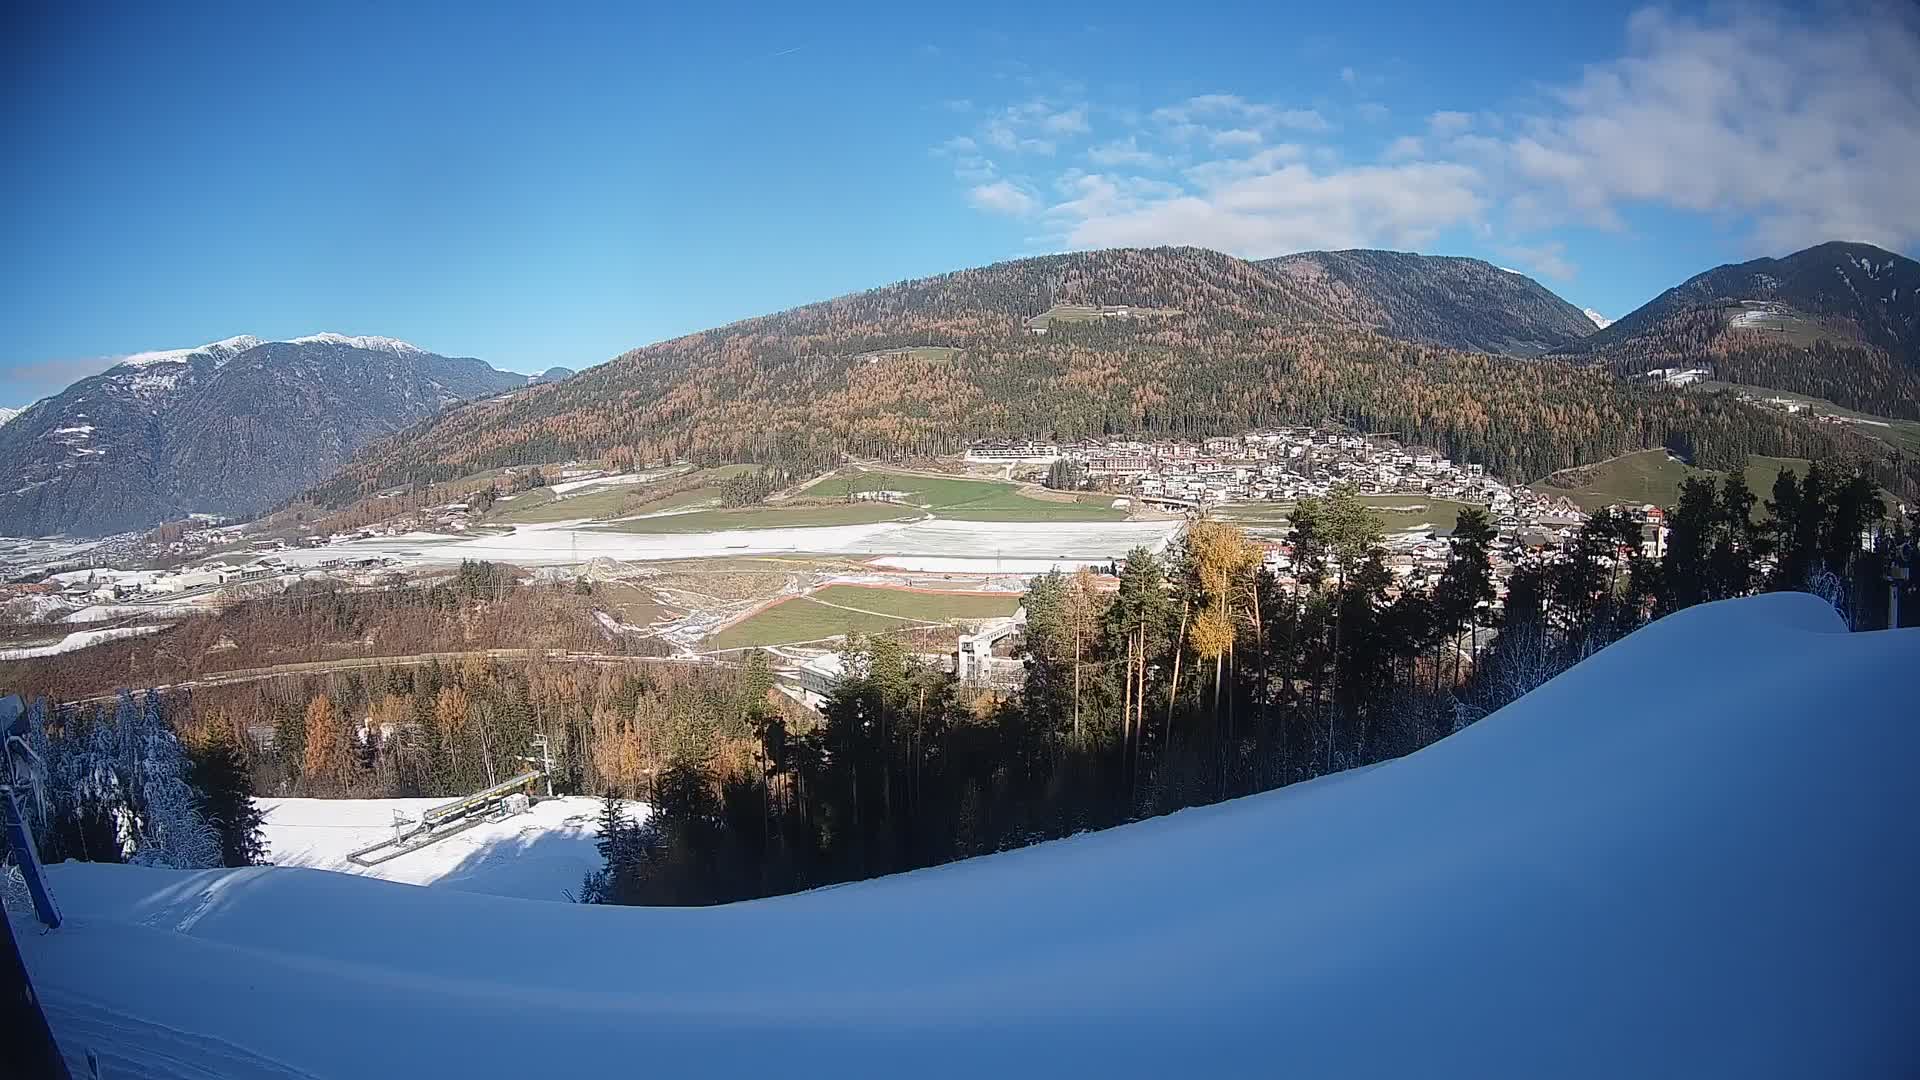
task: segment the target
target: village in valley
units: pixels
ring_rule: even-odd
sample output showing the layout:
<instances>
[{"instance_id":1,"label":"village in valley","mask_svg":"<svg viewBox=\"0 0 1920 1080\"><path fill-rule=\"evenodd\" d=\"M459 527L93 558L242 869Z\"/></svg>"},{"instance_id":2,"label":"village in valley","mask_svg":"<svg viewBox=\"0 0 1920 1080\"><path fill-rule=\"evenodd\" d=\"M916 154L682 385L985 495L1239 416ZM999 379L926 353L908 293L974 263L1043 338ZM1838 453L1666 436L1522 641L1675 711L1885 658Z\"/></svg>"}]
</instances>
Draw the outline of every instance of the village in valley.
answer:
<instances>
[{"instance_id":1,"label":"village in valley","mask_svg":"<svg viewBox=\"0 0 1920 1080\"><path fill-rule=\"evenodd\" d=\"M1287 512L1301 499L1324 498L1343 488L1358 495L1381 519L1389 565L1400 587L1429 584L1446 566L1449 548L1447 538L1459 509L1482 507L1497 530L1493 568L1501 596L1515 565L1524 557L1551 558L1586 520L1586 514L1570 500L1504 482L1477 464L1460 465L1436 451L1407 448L1388 437L1335 430L1295 427L1201 440L1110 440L1061 443L1026 440L975 443L964 457L971 466L1003 466L1012 474L1043 475L1049 485L1115 492L1117 503L1220 519L1240 525L1266 548L1266 565L1286 589L1294 588ZM1643 523L1643 555L1658 558L1665 538L1664 511L1653 504L1634 504L1625 508Z\"/></svg>"},{"instance_id":2,"label":"village in valley","mask_svg":"<svg viewBox=\"0 0 1920 1080\"><path fill-rule=\"evenodd\" d=\"M40 566L10 568L0 599L18 617L41 615L93 627L125 627L315 580L351 589L391 588L443 576L462 560L487 558L531 569L536 579L585 581L643 601L595 614L613 646L623 637L648 638L689 657L768 647L794 664L813 698L831 681L837 638L852 629L905 631L930 655L944 639L947 666L971 681L1017 682L1021 590L1040 571L1088 567L1103 590L1130 548L1164 549L1202 517L1234 523L1264 550L1264 566L1289 593L1297 589L1288 518L1299 501L1350 492L1379 518L1393 593L1432 585L1449 563L1449 533L1461 509L1482 508L1497 531L1491 558L1499 606L1514 568L1527 559L1551 560L1586 520L1581 507L1387 436L1324 428L1290 427L1200 440L981 441L930 468L852 466L774 494L767 508L700 532L693 514L719 514L710 503L683 498L633 520L568 521L566 508L595 506L675 476L699 478L688 464L639 475L589 462L546 467L548 494L529 486L529 470L501 470L497 498L436 503L352 530L263 531L259 525L200 520L160 535L117 539L88 551L35 548ZM882 514L858 524L794 528L790 499L814 503L827 495ZM1664 535L1662 510L1635 504L1647 557L1658 557ZM550 500L551 520L516 523L499 512L534 493ZM682 582L715 580L724 567L754 584L734 591ZM619 532L622 527L656 529L664 516L693 529L660 537ZM998 514L966 514L975 492L992 492ZM49 639L35 650L61 651L87 642Z\"/></svg>"}]
</instances>

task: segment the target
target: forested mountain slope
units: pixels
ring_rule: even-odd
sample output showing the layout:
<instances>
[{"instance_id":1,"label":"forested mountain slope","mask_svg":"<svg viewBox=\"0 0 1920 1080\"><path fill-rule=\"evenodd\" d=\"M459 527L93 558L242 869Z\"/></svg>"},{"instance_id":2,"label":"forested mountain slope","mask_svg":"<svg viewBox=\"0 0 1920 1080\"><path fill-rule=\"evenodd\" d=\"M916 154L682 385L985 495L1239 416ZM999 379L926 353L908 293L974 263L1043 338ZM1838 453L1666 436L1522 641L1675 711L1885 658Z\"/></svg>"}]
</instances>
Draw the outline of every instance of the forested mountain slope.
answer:
<instances>
[{"instance_id":1,"label":"forested mountain slope","mask_svg":"<svg viewBox=\"0 0 1920 1080\"><path fill-rule=\"evenodd\" d=\"M972 439L1050 434L1065 439L1120 433L1208 435L1278 424L1334 420L1430 445L1520 479L1658 444L1724 466L1748 452L1823 457L1843 438L1718 398L1629 385L1601 370L1456 351L1389 338L1359 323L1324 290L1301 287L1292 276L1208 250L1163 248L1106 250L1021 260L893 285L647 346L559 383L464 407L370 449L314 495L334 505L394 484L443 480L491 467L605 454L636 460L770 461L819 466L854 455L914 455L956 451ZM1060 313L1037 335L1027 320L1049 310ZM1099 315L1099 306L1130 305L1128 314Z\"/></svg>"},{"instance_id":2,"label":"forested mountain slope","mask_svg":"<svg viewBox=\"0 0 1920 1080\"><path fill-rule=\"evenodd\" d=\"M137 528L191 512L242 513L274 505L334 471L366 442L434 415L450 403L524 386L526 376L496 370L476 359L443 357L391 339L323 334L288 342L266 342L243 336L196 348L140 354L37 403L0 429L0 534L35 535L54 532L101 533Z\"/></svg>"},{"instance_id":3,"label":"forested mountain slope","mask_svg":"<svg viewBox=\"0 0 1920 1080\"><path fill-rule=\"evenodd\" d=\"M1584 312L1524 275L1476 259L1361 249L1305 252L1263 261L1258 264L1344 317L1393 337L1456 349L1525 356L1537 355L1592 335L1596 326Z\"/></svg>"},{"instance_id":4,"label":"forested mountain slope","mask_svg":"<svg viewBox=\"0 0 1920 1080\"><path fill-rule=\"evenodd\" d=\"M1699 274L1582 341L1562 347L1560 354L1590 357L1626 374L1706 362L1719 378L1828 398L1851 408L1886 415L1920 419L1920 263L1870 245L1834 242L1816 246L1783 258L1766 258L1725 266Z\"/></svg>"}]
</instances>

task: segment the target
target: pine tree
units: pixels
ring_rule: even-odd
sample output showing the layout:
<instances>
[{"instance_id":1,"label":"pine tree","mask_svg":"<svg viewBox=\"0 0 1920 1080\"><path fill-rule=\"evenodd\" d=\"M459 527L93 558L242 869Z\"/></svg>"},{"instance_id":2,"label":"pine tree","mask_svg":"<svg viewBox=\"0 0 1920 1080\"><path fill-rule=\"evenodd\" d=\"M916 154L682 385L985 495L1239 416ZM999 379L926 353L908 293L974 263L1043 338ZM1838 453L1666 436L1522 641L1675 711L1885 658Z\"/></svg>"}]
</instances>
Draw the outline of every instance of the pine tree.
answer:
<instances>
[{"instance_id":1,"label":"pine tree","mask_svg":"<svg viewBox=\"0 0 1920 1080\"><path fill-rule=\"evenodd\" d=\"M264 819L251 795L248 766L239 746L224 726L215 726L191 753L191 782L198 792L205 815L218 835L223 865L232 867L258 864L264 860L267 850L262 826Z\"/></svg>"},{"instance_id":2,"label":"pine tree","mask_svg":"<svg viewBox=\"0 0 1920 1080\"><path fill-rule=\"evenodd\" d=\"M154 692L149 690L143 707L135 715L134 730L121 736L122 745L132 744L137 755L132 772L137 778L136 847L133 861L145 865L187 869L207 868L221 865L220 837L203 816L200 797L189 782L190 764L187 753L163 715Z\"/></svg>"}]
</instances>

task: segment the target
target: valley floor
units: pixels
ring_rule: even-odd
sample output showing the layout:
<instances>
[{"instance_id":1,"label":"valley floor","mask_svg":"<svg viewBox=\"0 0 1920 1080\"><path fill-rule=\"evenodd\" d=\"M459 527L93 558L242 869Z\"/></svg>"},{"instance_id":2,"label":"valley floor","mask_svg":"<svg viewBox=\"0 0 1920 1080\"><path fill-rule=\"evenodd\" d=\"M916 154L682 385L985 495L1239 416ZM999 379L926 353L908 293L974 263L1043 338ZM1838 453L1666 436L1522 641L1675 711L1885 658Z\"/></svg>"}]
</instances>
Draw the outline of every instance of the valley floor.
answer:
<instances>
[{"instance_id":1,"label":"valley floor","mask_svg":"<svg viewBox=\"0 0 1920 1080\"><path fill-rule=\"evenodd\" d=\"M315 565L327 561L375 556L393 559L405 565L450 565L466 560L489 560L527 566L575 564L597 558L642 561L786 553L884 557L885 565L899 565L899 559L936 560L942 565L962 562L975 572L1043 572L1057 565L1065 569L1123 558L1134 546L1162 549L1183 523L1179 520L1151 521L1062 522L964 521L922 517L914 520L811 527L680 533L634 533L601 527L588 522L559 522L520 526L511 532L454 537L428 533L281 552L289 565Z\"/></svg>"},{"instance_id":2,"label":"valley floor","mask_svg":"<svg viewBox=\"0 0 1920 1080\"><path fill-rule=\"evenodd\" d=\"M1510 707L1405 759L1292 788L927 871L775 899L703 909L588 908L285 867L196 872L66 863L49 873L69 923L45 935L14 914L28 966L69 1059L97 1051L108 1076L346 1077L1019 1075L1893 1076L1920 1072L1919 974L1920 820L1910 766L1920 749L1908 694L1920 631L1848 634L1819 600L1775 594L1687 609L1612 646Z\"/></svg>"}]
</instances>

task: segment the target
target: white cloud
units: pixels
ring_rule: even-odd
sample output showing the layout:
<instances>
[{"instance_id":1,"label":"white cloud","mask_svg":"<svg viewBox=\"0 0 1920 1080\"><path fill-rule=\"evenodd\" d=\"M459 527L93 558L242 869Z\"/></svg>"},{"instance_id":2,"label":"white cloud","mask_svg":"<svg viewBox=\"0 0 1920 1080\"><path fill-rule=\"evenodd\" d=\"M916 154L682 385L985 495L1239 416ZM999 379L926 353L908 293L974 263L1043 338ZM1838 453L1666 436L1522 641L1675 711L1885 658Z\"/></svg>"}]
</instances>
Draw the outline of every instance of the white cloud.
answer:
<instances>
[{"instance_id":1,"label":"white cloud","mask_svg":"<svg viewBox=\"0 0 1920 1080\"><path fill-rule=\"evenodd\" d=\"M936 154L962 154L971 153L977 150L977 143L970 137L963 135L958 135L947 140L934 149Z\"/></svg>"},{"instance_id":2,"label":"white cloud","mask_svg":"<svg viewBox=\"0 0 1920 1080\"><path fill-rule=\"evenodd\" d=\"M988 124L982 135L988 144L1003 151L1019 153L1033 153L1043 155L1052 155L1058 147L1054 141L1023 136L1010 124L1004 121L996 120Z\"/></svg>"},{"instance_id":3,"label":"white cloud","mask_svg":"<svg viewBox=\"0 0 1920 1080\"><path fill-rule=\"evenodd\" d=\"M1283 110L1277 113L1275 121L1281 126L1303 131L1318 132L1331 130L1332 126L1318 111L1310 109L1297 109L1295 110Z\"/></svg>"},{"instance_id":4,"label":"white cloud","mask_svg":"<svg viewBox=\"0 0 1920 1080\"><path fill-rule=\"evenodd\" d=\"M1920 164L1920 21L1912 8L1837 6L1804 18L1773 9L1731 8L1705 19L1645 10L1628 19L1626 56L1588 68L1577 82L1554 91L1556 110L1518 121L1520 134L1499 144L1513 183L1533 196L1529 208L1546 220L1555 212L1600 224L1616 223L1623 203L1752 218L1754 247L1777 253L1835 237L1908 247L1920 238L1920 202L1911 195Z\"/></svg>"},{"instance_id":5,"label":"white cloud","mask_svg":"<svg viewBox=\"0 0 1920 1080\"><path fill-rule=\"evenodd\" d=\"M1032 213L1038 206L1038 202L1032 195L1009 181L1002 180L973 187L968 193L968 202L977 209L989 212L1013 216L1024 216Z\"/></svg>"},{"instance_id":6,"label":"white cloud","mask_svg":"<svg viewBox=\"0 0 1920 1080\"><path fill-rule=\"evenodd\" d=\"M1165 126L1175 137L1183 140L1199 133L1220 130L1222 125L1264 132L1279 128L1318 132L1331 130L1332 126L1318 111L1311 109L1284 109L1275 105L1250 101L1235 94L1208 94L1192 97L1179 104L1157 108L1151 115L1155 121Z\"/></svg>"},{"instance_id":7,"label":"white cloud","mask_svg":"<svg viewBox=\"0 0 1920 1080\"><path fill-rule=\"evenodd\" d=\"M1279 144L1262 150L1243 158L1228 158L1200 163L1187 168L1183 174L1189 181L1203 189L1217 188L1238 180L1274 171L1305 156L1305 148L1296 144Z\"/></svg>"},{"instance_id":8,"label":"white cloud","mask_svg":"<svg viewBox=\"0 0 1920 1080\"><path fill-rule=\"evenodd\" d=\"M1135 212L1158 201L1178 197L1184 191L1178 186L1164 181L1097 174L1074 174L1062 178L1056 185L1067 199L1048 208L1048 216L1068 226L1087 219L1106 217Z\"/></svg>"},{"instance_id":9,"label":"white cloud","mask_svg":"<svg viewBox=\"0 0 1920 1080\"><path fill-rule=\"evenodd\" d=\"M1058 134L1081 134L1089 131L1090 127L1087 120L1087 110L1084 105L1052 113L1041 120L1041 125L1045 130Z\"/></svg>"},{"instance_id":10,"label":"white cloud","mask_svg":"<svg viewBox=\"0 0 1920 1080\"><path fill-rule=\"evenodd\" d=\"M956 158L954 162L954 173L957 179L971 183L977 183L995 178L998 174L998 170L993 161L983 156L968 155Z\"/></svg>"},{"instance_id":11,"label":"white cloud","mask_svg":"<svg viewBox=\"0 0 1920 1080\"><path fill-rule=\"evenodd\" d=\"M1134 135L1129 135L1125 139L1117 140L1091 148L1087 153L1087 157L1096 164L1106 167L1123 166L1132 166L1144 168L1164 168L1169 162L1165 156L1143 149Z\"/></svg>"},{"instance_id":12,"label":"white cloud","mask_svg":"<svg viewBox=\"0 0 1920 1080\"><path fill-rule=\"evenodd\" d=\"M1072 247L1195 244L1253 257L1262 257L1306 249L1363 246L1419 247L1444 228L1469 220L1483 210L1476 172L1467 166L1434 163L1361 167L1321 172L1297 163L1222 183L1202 193L1150 194L1128 201L1091 199L1067 212L1058 207L1052 212L1066 218L1066 239Z\"/></svg>"},{"instance_id":13,"label":"white cloud","mask_svg":"<svg viewBox=\"0 0 1920 1080\"><path fill-rule=\"evenodd\" d=\"M1567 280L1579 272L1556 230L1571 224L1623 227L1638 206L1711 216L1718 228L1743 230L1754 252L1782 253L1829 238L1860 239L1910 251L1920 242L1920 200L1910 194L1920 165L1920 10L1835 4L1811 17L1751 6L1715 8L1701 17L1646 10L1627 19L1623 54L1572 73L1562 85L1539 87L1542 106L1521 113L1438 111L1378 131L1380 153L1372 163L1354 161L1340 143L1311 137L1334 127L1325 114L1225 93L1202 94L1139 113L1105 104L1039 100L975 113L983 123L947 148L973 204L994 212L1033 215L1057 247L1190 242L1253 255L1315 247L1369 245L1416 247L1450 229L1469 228L1488 249L1542 277ZM1022 182L1003 180L993 162L1017 153L1027 162L1084 139L1088 148L1068 159L1093 171L1061 167L1043 175L1009 168ZM1334 114L1384 124L1395 115L1374 101ZM1378 79L1346 68L1340 78L1358 89ZM1060 200L1040 214L1039 190L1059 190Z\"/></svg>"},{"instance_id":14,"label":"white cloud","mask_svg":"<svg viewBox=\"0 0 1920 1080\"><path fill-rule=\"evenodd\" d=\"M1555 241L1533 246L1521 245L1499 245L1495 248L1501 256L1521 263L1539 275L1562 281L1569 281L1578 275L1577 267L1565 257L1563 244Z\"/></svg>"},{"instance_id":15,"label":"white cloud","mask_svg":"<svg viewBox=\"0 0 1920 1080\"><path fill-rule=\"evenodd\" d=\"M1425 147L1422 139L1416 136L1402 135L1391 141L1382 155L1390 161L1422 158L1425 154Z\"/></svg>"}]
</instances>

